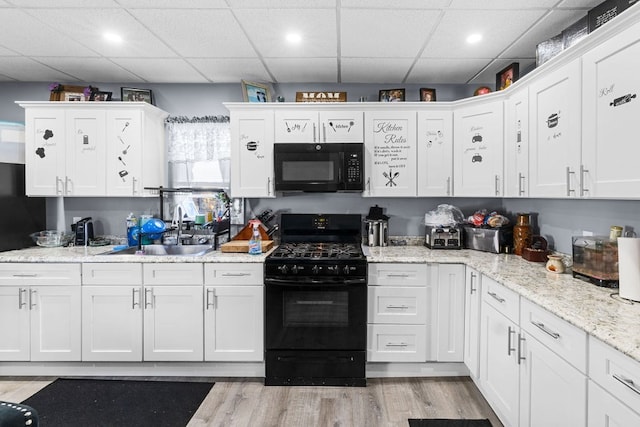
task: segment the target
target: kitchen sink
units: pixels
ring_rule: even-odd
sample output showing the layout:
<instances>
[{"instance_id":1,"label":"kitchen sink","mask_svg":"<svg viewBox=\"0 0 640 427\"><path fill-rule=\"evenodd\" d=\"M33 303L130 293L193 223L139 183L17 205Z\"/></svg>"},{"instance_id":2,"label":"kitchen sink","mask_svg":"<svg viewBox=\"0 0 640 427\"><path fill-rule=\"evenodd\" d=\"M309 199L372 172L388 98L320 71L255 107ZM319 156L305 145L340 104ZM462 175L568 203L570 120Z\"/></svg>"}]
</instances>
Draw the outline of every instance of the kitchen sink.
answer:
<instances>
[{"instance_id":1,"label":"kitchen sink","mask_svg":"<svg viewBox=\"0 0 640 427\"><path fill-rule=\"evenodd\" d=\"M213 245L172 245L153 244L149 245L145 245L142 247L144 254L141 255L166 256L202 256L214 250ZM136 254L137 250L137 247L130 247L125 249L105 252L104 255L119 255Z\"/></svg>"}]
</instances>

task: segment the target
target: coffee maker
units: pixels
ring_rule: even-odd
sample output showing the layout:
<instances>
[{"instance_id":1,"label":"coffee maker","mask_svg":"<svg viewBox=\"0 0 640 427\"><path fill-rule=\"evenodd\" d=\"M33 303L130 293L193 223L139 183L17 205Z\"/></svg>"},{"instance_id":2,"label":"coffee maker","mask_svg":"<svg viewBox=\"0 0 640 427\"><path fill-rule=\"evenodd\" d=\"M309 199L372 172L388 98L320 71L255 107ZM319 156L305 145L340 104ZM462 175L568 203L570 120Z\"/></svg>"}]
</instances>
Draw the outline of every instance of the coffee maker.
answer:
<instances>
[{"instance_id":1,"label":"coffee maker","mask_svg":"<svg viewBox=\"0 0 640 427\"><path fill-rule=\"evenodd\" d=\"M389 217L383 214L382 209L377 205L370 208L369 214L365 219L365 226L368 246L388 246L389 241L388 228L388 221Z\"/></svg>"},{"instance_id":2,"label":"coffee maker","mask_svg":"<svg viewBox=\"0 0 640 427\"><path fill-rule=\"evenodd\" d=\"M87 217L79 220L71 227L75 234L74 241L75 246L84 246L88 245L90 241L94 239L94 235L93 222L91 217Z\"/></svg>"}]
</instances>

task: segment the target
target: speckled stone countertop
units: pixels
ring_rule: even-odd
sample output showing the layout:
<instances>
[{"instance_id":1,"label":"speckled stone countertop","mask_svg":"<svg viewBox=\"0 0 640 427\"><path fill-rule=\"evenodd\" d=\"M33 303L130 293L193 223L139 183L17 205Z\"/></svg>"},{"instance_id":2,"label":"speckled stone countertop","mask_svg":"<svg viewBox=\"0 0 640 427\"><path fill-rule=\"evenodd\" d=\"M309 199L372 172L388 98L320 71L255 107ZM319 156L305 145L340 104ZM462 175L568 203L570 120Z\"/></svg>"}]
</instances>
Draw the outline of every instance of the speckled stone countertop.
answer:
<instances>
[{"instance_id":1,"label":"speckled stone countertop","mask_svg":"<svg viewBox=\"0 0 640 427\"><path fill-rule=\"evenodd\" d=\"M584 330L590 335L599 339L640 362L640 303L620 299L616 289L602 288L572 277L571 273L559 274L547 272L543 263L529 262L516 255L494 254L470 250L431 250L423 246L392 246L388 247L364 247L369 263L462 263L475 269L502 284L568 322Z\"/></svg>"},{"instance_id":2,"label":"speckled stone countertop","mask_svg":"<svg viewBox=\"0 0 640 427\"><path fill-rule=\"evenodd\" d=\"M516 255L494 254L469 250L431 250L423 246L418 239L390 240L400 246L376 247L363 247L370 263L460 263L470 266L558 316L640 362L640 303L632 303L613 295L616 290L599 287L574 278L569 274L555 274L546 271L543 263L531 263ZM229 262L263 262L268 253L257 255L238 253L224 253L217 251L201 256L100 255L113 247L32 248L0 253L0 262L59 262L63 263L106 262L202 262L206 263Z\"/></svg>"}]
</instances>

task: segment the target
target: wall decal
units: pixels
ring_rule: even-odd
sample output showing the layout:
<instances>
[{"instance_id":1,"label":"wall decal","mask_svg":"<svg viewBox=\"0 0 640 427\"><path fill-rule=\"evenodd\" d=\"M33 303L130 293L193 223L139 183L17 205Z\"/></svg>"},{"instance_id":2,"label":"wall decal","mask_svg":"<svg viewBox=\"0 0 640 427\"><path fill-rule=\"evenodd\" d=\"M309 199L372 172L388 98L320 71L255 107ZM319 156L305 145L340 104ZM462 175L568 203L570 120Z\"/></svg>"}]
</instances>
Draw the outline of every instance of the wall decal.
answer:
<instances>
[{"instance_id":1,"label":"wall decal","mask_svg":"<svg viewBox=\"0 0 640 427\"><path fill-rule=\"evenodd\" d=\"M45 156L45 151L44 147L39 147L35 152L40 158L44 158Z\"/></svg>"}]
</instances>

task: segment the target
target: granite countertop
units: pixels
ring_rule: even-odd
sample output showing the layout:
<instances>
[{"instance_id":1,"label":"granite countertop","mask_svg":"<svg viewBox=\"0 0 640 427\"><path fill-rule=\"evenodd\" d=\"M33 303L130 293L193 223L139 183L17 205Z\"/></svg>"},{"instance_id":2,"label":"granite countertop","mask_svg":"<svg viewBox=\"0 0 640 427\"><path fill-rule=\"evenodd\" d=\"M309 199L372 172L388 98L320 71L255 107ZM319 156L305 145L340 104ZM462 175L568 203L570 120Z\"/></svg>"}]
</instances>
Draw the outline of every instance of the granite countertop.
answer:
<instances>
[{"instance_id":1,"label":"granite countertop","mask_svg":"<svg viewBox=\"0 0 640 427\"><path fill-rule=\"evenodd\" d=\"M376 247L363 247L370 263L460 263L470 266L558 316L636 360L640 362L640 303L634 303L619 298L615 289L602 288L574 278L569 274L555 274L546 271L543 263L529 262L516 255L494 254L470 250L431 250L411 240L399 240L400 246ZM0 253L0 262L63 262L139 262L143 263L188 262L216 263L220 262L261 263L270 252L259 255L214 251L202 256L100 255L114 248L109 246L102 247L31 248Z\"/></svg>"}]
</instances>

